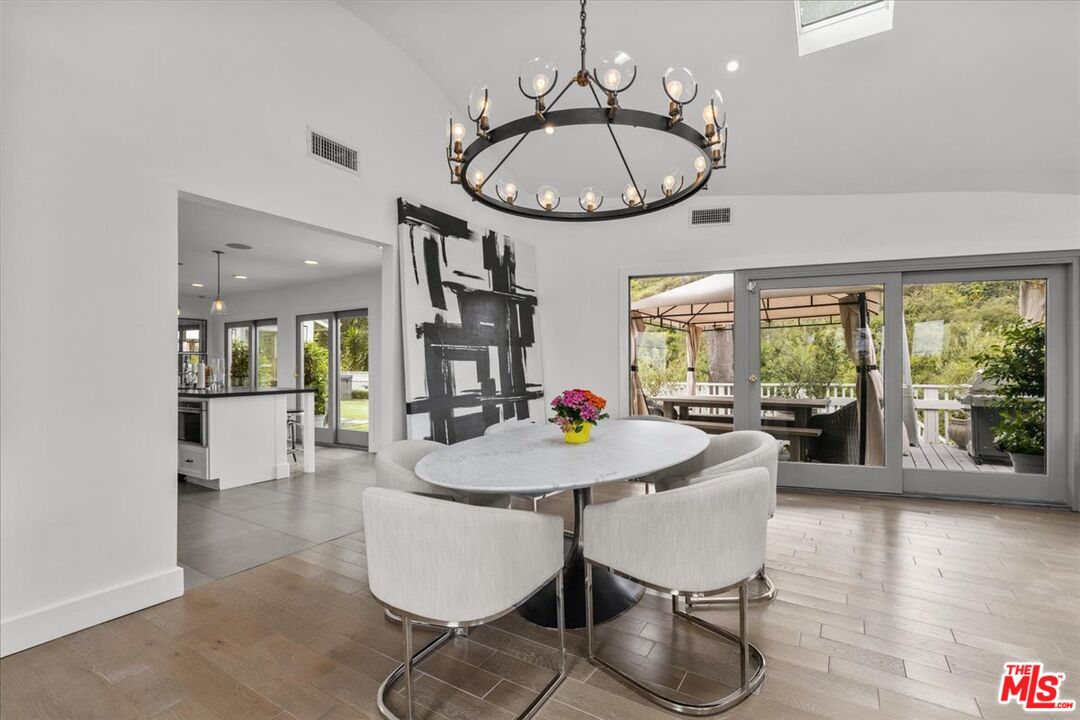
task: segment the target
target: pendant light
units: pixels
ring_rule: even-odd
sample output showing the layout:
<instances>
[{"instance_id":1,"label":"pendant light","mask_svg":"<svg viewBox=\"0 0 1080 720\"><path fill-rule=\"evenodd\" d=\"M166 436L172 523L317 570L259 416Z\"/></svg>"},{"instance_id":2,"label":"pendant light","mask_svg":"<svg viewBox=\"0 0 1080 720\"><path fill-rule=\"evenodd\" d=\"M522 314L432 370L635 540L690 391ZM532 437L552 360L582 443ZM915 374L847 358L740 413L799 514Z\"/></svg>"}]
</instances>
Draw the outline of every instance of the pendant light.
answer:
<instances>
[{"instance_id":1,"label":"pendant light","mask_svg":"<svg viewBox=\"0 0 1080 720\"><path fill-rule=\"evenodd\" d=\"M220 295L220 269L221 257L225 252L218 250L213 251L217 256L217 294L211 305L210 312L211 315L227 315L227 310L226 305Z\"/></svg>"}]
</instances>

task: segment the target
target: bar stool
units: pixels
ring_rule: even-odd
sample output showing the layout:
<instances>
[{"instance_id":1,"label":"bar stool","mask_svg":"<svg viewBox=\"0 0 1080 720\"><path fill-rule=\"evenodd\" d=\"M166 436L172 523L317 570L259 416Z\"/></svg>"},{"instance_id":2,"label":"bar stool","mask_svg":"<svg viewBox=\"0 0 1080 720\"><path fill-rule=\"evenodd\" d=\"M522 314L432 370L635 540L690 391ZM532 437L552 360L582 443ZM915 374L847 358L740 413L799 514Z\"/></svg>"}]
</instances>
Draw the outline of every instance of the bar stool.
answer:
<instances>
[{"instance_id":1,"label":"bar stool","mask_svg":"<svg viewBox=\"0 0 1080 720\"><path fill-rule=\"evenodd\" d=\"M293 462L297 462L297 456L296 452L298 435L302 435L303 425L302 421L303 417L303 410L297 409L290 409L286 411L286 418L289 448L289 452L292 456Z\"/></svg>"}]
</instances>

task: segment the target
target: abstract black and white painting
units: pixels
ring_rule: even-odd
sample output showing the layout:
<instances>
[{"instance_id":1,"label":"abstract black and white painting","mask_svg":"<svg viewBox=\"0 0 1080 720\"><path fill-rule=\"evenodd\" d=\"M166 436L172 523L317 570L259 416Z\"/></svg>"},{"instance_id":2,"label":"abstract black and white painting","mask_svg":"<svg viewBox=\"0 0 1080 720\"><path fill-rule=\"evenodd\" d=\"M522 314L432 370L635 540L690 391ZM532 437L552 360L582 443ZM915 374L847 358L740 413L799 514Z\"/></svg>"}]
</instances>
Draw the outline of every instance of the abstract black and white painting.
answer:
<instances>
[{"instance_id":1,"label":"abstract black and white painting","mask_svg":"<svg viewBox=\"0 0 1080 720\"><path fill-rule=\"evenodd\" d=\"M408 436L450 444L482 435L488 426L514 420L544 421L543 392L537 313L538 308L535 254L532 247L491 230L474 229L457 217L399 199L398 207L407 427Z\"/></svg>"}]
</instances>

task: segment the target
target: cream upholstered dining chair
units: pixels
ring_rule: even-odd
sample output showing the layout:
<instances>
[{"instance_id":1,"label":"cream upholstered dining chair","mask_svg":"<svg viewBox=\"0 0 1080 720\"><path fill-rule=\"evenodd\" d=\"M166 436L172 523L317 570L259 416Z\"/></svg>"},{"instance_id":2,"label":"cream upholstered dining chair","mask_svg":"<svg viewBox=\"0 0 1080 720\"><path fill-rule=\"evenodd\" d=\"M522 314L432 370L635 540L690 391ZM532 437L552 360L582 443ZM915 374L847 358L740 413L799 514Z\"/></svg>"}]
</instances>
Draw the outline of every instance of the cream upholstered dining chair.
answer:
<instances>
[{"instance_id":1,"label":"cream upholstered dining chair","mask_svg":"<svg viewBox=\"0 0 1080 720\"><path fill-rule=\"evenodd\" d=\"M398 720L388 704L393 685L404 676L408 720L414 717L412 668L452 637L454 630L489 623L511 612L538 591L555 580L560 659L559 670L518 718L531 718L566 676L565 625L563 599L563 549L562 520L558 516L502 509L471 506L384 488L368 488L362 497L368 580L372 594L385 609L401 618L404 636L404 661L379 687L378 707L387 720ZM412 632L414 622L447 630L414 654Z\"/></svg>"},{"instance_id":2,"label":"cream upholstered dining chair","mask_svg":"<svg viewBox=\"0 0 1080 720\"><path fill-rule=\"evenodd\" d=\"M381 487L447 499L474 505L508 508L510 504L510 496L482 493L457 493L424 481L415 474L415 466L429 454L444 447L443 444L427 440L402 440L391 443L378 451L375 460L376 484Z\"/></svg>"},{"instance_id":3,"label":"cream upholstered dining chair","mask_svg":"<svg viewBox=\"0 0 1080 720\"><path fill-rule=\"evenodd\" d=\"M759 431L735 431L725 434L712 436L708 446L702 454L684 464L661 472L654 480L657 490L661 492L679 487L684 487L711 478L749 467L764 467L769 473L771 484L767 516L770 520L776 511L776 488L779 452L779 442L768 433ZM750 602L764 602L773 599L776 594L776 588L768 577L763 563L757 575L762 587L761 591L750 597ZM708 599L692 599L691 604L704 606L737 603L737 597L716 597Z\"/></svg>"},{"instance_id":4,"label":"cream upholstered dining chair","mask_svg":"<svg viewBox=\"0 0 1080 720\"><path fill-rule=\"evenodd\" d=\"M748 642L748 585L764 562L767 516L771 484L767 469L754 466L680 488L645 496L636 496L608 503L588 505L584 510L583 528L586 581L586 628L589 659L613 672L619 679L660 706L681 714L704 715L719 713L746 699L761 683L765 673L765 661L759 650ZM673 615L738 644L740 675L738 689L719 699L697 704L669 697L604 660L597 652L594 630L591 586L594 566L599 566L671 596ZM738 635L695 616L689 602L684 610L679 609L679 598L707 597L737 588L740 614Z\"/></svg>"}]
</instances>

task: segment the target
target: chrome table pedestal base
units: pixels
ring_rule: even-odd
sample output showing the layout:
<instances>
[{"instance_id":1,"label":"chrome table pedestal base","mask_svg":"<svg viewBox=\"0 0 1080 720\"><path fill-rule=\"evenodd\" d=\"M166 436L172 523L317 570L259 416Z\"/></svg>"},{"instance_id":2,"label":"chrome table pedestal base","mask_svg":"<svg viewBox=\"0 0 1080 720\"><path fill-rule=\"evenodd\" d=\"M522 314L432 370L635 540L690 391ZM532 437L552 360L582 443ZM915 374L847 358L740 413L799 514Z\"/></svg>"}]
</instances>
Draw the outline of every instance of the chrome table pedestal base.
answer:
<instances>
[{"instance_id":1,"label":"chrome table pedestal base","mask_svg":"<svg viewBox=\"0 0 1080 720\"><path fill-rule=\"evenodd\" d=\"M567 628L578 629L586 627L586 598L585 565L581 532L584 507L591 503L592 495L591 488L574 490L575 510L575 523L572 537L569 542L564 566L565 588L565 620ZM592 595L596 623L602 623L620 615L636 605L644 593L644 587L601 568L593 568ZM524 618L535 624L550 628L558 627L554 609L555 589L554 584L549 584L523 605L518 611Z\"/></svg>"}]
</instances>

